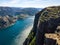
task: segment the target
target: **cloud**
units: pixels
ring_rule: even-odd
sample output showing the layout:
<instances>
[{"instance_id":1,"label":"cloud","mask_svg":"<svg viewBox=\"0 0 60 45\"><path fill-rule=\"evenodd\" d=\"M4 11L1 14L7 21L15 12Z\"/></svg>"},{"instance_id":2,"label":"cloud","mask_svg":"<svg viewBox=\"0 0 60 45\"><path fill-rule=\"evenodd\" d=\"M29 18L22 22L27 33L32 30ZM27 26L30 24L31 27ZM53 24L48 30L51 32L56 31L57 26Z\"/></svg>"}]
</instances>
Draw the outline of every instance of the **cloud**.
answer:
<instances>
[{"instance_id":1,"label":"cloud","mask_svg":"<svg viewBox=\"0 0 60 45\"><path fill-rule=\"evenodd\" d=\"M17 7L44 7L56 5L60 5L60 0L7 0L5 1L0 1L0 6L4 6Z\"/></svg>"},{"instance_id":2,"label":"cloud","mask_svg":"<svg viewBox=\"0 0 60 45\"><path fill-rule=\"evenodd\" d=\"M1 6L13 6L19 2L19 0L10 0L12 1L2 2L0 5Z\"/></svg>"}]
</instances>

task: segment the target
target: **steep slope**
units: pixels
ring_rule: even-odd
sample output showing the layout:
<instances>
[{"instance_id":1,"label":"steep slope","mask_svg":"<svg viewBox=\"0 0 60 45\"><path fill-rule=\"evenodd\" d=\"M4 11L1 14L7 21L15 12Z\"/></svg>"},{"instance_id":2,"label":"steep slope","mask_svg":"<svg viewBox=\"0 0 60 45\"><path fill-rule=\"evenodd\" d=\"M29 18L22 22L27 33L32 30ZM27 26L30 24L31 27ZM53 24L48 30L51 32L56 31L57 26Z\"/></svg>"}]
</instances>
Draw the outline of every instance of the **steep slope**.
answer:
<instances>
[{"instance_id":1,"label":"steep slope","mask_svg":"<svg viewBox=\"0 0 60 45\"><path fill-rule=\"evenodd\" d=\"M12 16L7 15L3 16L0 16L0 29L3 29L8 27L12 25L17 21L17 17L16 16Z\"/></svg>"},{"instance_id":2,"label":"steep slope","mask_svg":"<svg viewBox=\"0 0 60 45\"><path fill-rule=\"evenodd\" d=\"M60 6L54 6L52 7L48 7L43 9L43 10L36 14L34 22L33 28L27 38L23 44L24 45L60 45L58 42L60 41L60 39L59 41L60 37L60 32L59 34L60 30L60 26L59 28L60 24ZM59 40L57 37L55 40L54 38L54 34L56 38L56 34L57 36L58 37L59 37Z\"/></svg>"},{"instance_id":3,"label":"steep slope","mask_svg":"<svg viewBox=\"0 0 60 45\"><path fill-rule=\"evenodd\" d=\"M12 8L10 7L0 7L0 16L10 15L14 15L14 12Z\"/></svg>"}]
</instances>

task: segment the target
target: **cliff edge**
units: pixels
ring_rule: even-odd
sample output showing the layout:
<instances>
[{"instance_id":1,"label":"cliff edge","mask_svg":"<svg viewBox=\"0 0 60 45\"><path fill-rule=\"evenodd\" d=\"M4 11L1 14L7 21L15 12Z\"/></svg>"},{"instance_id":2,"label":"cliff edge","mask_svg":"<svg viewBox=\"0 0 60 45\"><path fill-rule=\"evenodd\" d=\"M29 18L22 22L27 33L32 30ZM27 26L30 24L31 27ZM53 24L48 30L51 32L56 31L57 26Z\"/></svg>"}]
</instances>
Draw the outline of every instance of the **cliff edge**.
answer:
<instances>
[{"instance_id":1,"label":"cliff edge","mask_svg":"<svg viewBox=\"0 0 60 45\"><path fill-rule=\"evenodd\" d=\"M24 45L60 45L59 41L60 43L60 6L51 6L53 7L48 7L43 9L38 13L35 15L35 18L33 28L31 31L23 44Z\"/></svg>"}]
</instances>

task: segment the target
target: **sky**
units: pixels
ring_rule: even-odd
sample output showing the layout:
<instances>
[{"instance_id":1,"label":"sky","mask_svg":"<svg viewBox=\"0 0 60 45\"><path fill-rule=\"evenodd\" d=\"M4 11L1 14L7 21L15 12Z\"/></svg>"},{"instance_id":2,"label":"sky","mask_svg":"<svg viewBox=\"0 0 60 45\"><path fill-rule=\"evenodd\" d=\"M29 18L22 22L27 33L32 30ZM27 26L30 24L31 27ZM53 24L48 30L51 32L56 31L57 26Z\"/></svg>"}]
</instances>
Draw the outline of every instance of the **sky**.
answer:
<instances>
[{"instance_id":1,"label":"sky","mask_svg":"<svg viewBox=\"0 0 60 45\"><path fill-rule=\"evenodd\" d=\"M7 7L5 6L12 7L31 7L40 8L44 8L50 6L59 6L60 4L60 0L0 0L0 6L2 6Z\"/></svg>"}]
</instances>

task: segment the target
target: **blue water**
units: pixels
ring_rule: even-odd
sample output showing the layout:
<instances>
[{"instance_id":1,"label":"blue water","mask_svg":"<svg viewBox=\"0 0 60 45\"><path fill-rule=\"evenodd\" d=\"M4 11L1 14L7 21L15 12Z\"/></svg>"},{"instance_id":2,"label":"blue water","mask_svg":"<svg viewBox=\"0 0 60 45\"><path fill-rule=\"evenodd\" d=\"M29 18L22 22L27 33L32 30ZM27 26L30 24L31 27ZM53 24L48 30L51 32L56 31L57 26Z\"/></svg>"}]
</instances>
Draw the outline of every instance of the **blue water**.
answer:
<instances>
[{"instance_id":1,"label":"blue water","mask_svg":"<svg viewBox=\"0 0 60 45\"><path fill-rule=\"evenodd\" d=\"M33 19L35 18L33 16L30 17L22 20L19 20L15 22L15 24L13 26L11 26L5 29L0 30L0 45L12 45L13 44L13 45L19 45L19 44L13 44L13 43L16 43L16 41L13 40L16 40L16 38L19 35L20 37L19 38L17 41L20 40L21 37L21 40L24 40L22 39L24 36L23 33L20 33L23 32L27 28L33 24ZM20 36L21 34L23 37ZM26 31L28 31L27 29ZM25 32L24 32L25 33ZM26 37L25 38L26 38ZM21 43L21 42L20 42ZM22 44L21 45L22 45Z\"/></svg>"}]
</instances>

